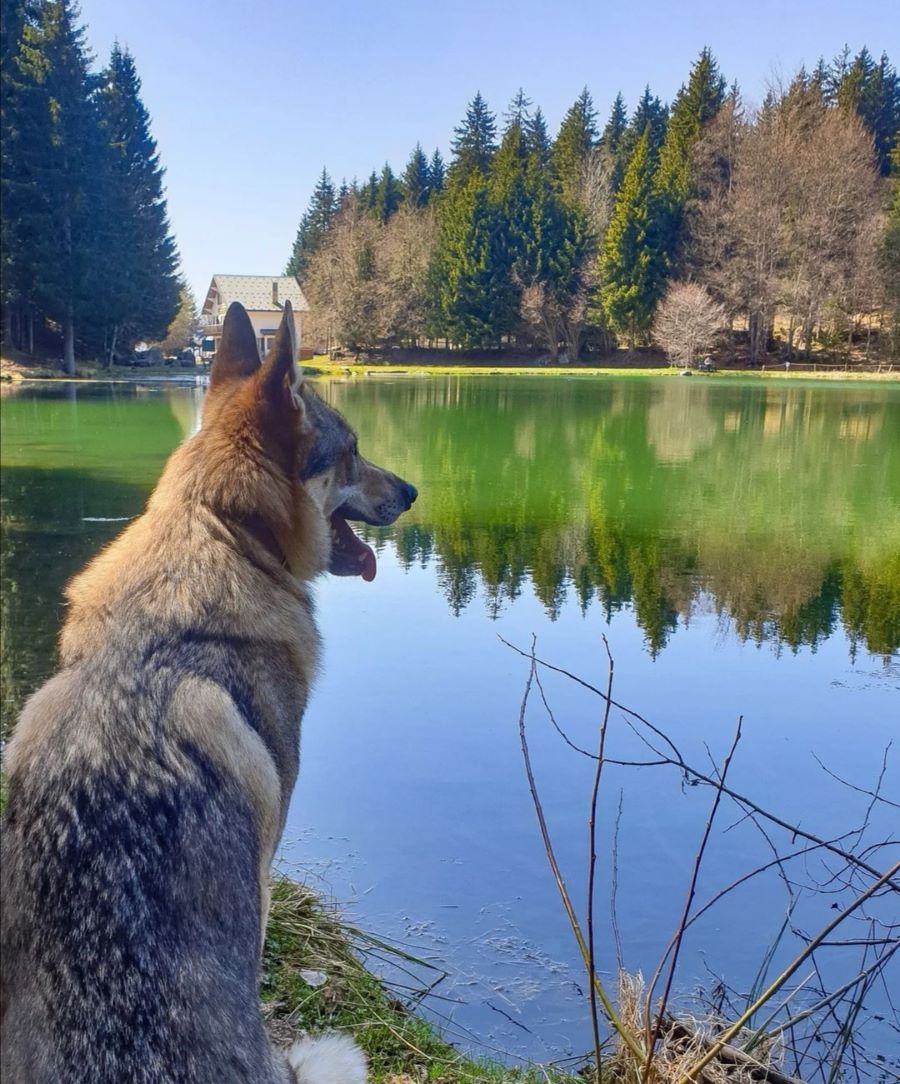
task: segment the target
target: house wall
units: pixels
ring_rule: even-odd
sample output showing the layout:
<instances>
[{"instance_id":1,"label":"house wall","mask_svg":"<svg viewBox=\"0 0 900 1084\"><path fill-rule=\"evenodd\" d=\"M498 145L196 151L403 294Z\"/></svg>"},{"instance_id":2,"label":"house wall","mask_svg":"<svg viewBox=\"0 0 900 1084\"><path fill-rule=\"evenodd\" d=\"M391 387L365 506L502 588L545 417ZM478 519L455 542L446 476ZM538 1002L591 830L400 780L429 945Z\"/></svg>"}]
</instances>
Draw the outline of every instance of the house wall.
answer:
<instances>
[{"instance_id":1,"label":"house wall","mask_svg":"<svg viewBox=\"0 0 900 1084\"><path fill-rule=\"evenodd\" d=\"M257 337L257 344L262 357L268 351L281 320L281 313L276 311L267 311L247 310ZM302 313L295 311L293 315L296 340L299 350L302 344Z\"/></svg>"},{"instance_id":2,"label":"house wall","mask_svg":"<svg viewBox=\"0 0 900 1084\"><path fill-rule=\"evenodd\" d=\"M272 311L247 310L255 333L260 356L264 357L271 345L282 317L281 311ZM222 322L204 325L202 329L204 335L213 338L217 346L222 330ZM298 347L298 357L302 346L302 313L295 310L293 315L296 340Z\"/></svg>"}]
</instances>

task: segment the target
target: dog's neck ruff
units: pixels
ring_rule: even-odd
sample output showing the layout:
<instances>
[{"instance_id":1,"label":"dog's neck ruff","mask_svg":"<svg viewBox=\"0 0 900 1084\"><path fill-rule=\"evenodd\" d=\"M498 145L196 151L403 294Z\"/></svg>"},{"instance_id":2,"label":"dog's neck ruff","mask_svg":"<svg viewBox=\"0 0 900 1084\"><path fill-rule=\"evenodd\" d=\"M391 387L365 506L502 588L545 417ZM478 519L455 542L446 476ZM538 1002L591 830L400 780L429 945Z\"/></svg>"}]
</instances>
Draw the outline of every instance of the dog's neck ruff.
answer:
<instances>
[{"instance_id":1,"label":"dog's neck ruff","mask_svg":"<svg viewBox=\"0 0 900 1084\"><path fill-rule=\"evenodd\" d=\"M289 569L288 559L275 533L269 524L256 512L238 521L238 525L268 552L282 568Z\"/></svg>"}]
</instances>

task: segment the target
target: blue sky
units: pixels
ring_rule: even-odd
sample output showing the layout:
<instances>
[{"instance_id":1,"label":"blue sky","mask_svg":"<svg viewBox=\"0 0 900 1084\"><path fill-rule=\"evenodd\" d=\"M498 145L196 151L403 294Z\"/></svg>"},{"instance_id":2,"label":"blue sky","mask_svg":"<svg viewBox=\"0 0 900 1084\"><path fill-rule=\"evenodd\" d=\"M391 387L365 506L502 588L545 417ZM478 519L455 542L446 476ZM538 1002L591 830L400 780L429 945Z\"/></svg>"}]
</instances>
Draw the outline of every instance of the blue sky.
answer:
<instances>
[{"instance_id":1,"label":"blue sky","mask_svg":"<svg viewBox=\"0 0 900 1084\"><path fill-rule=\"evenodd\" d=\"M399 173L417 139L429 154L437 145L447 158L452 131L478 88L498 114L520 86L543 110L553 131L584 84L590 88L603 123L616 92L621 90L630 109L646 84L665 101L673 97L702 46L710 44L728 81L736 78L749 101L759 101L767 81L837 53L846 42L855 52L862 44L900 64L900 0L685 0L517 2L347 0L343 3L233 0L81 0L82 15L97 62L103 63L115 38L133 52L164 164L170 213L186 275L201 303L212 273L273 274L283 270L300 216L323 164L336 179L365 176L388 160Z\"/></svg>"}]
</instances>

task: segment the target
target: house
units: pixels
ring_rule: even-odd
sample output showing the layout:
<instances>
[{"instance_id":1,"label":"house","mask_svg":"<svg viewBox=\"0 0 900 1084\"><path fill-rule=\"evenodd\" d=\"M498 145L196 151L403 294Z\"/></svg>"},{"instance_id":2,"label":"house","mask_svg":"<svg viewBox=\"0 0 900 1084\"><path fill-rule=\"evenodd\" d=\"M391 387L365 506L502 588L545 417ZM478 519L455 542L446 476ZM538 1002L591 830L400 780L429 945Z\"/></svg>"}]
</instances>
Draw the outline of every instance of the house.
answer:
<instances>
[{"instance_id":1,"label":"house","mask_svg":"<svg viewBox=\"0 0 900 1084\"><path fill-rule=\"evenodd\" d=\"M270 347L280 322L285 301L290 301L293 309L298 349L302 341L302 323L309 306L296 279L291 276L254 276L217 274L213 276L201 311L201 329L204 337L203 354L208 357L217 348L225 315L230 304L236 301L242 304L248 313L256 334L260 355L264 356Z\"/></svg>"}]
</instances>

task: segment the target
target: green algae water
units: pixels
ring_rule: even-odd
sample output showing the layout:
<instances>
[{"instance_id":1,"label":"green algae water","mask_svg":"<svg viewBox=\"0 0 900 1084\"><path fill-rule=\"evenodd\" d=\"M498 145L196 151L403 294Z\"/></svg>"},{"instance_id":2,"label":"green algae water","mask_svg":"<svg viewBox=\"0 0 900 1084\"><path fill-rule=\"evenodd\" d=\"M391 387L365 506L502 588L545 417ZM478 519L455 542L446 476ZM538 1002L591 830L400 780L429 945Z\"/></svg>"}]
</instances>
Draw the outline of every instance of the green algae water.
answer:
<instances>
[{"instance_id":1,"label":"green algae water","mask_svg":"<svg viewBox=\"0 0 900 1084\"><path fill-rule=\"evenodd\" d=\"M615 659L616 698L662 727L692 763L722 756L739 715L745 732L730 777L735 787L824 837L862 824L870 799L833 778L870 788L885 764L881 787L900 801L900 772L889 744L900 724L900 385L744 381L728 379L536 377L386 377L318 382L319 391L358 429L362 454L415 483L421 496L393 528L366 532L380 563L375 583L323 578L317 590L326 665L304 722L303 763L282 849L283 862L349 903L362 925L394 938L448 970L434 1013L452 1037L473 1049L552 1059L588 1049L590 1030L578 958L549 876L522 767L517 724L528 664L501 641L529 649L600 686L606 681L604 635ZM64 581L141 509L169 451L199 425L200 386L24 384L2 401L2 660L4 728L8 731L24 698L52 671ZM609 771L601 799L601 925L609 908L611 836L618 821L617 913L626 965L651 971L680 910L694 848L708 811L710 794L658 769ZM680 989L693 989L719 976L748 987L785 911L783 887L775 877L731 897L691 934L683 953ZM537 701L527 715L532 752L550 826L575 899L583 900L586 806L593 769L558 736ZM710 848L700 887L708 896L766 855L762 835L733 809ZM550 672L543 687L558 724L578 746L594 744L600 705L587 691ZM648 759L625 724L614 717L609 755ZM897 832L876 802L864 829L873 843ZM598 954L608 972L616 965L612 942L605 934Z\"/></svg>"}]
</instances>

